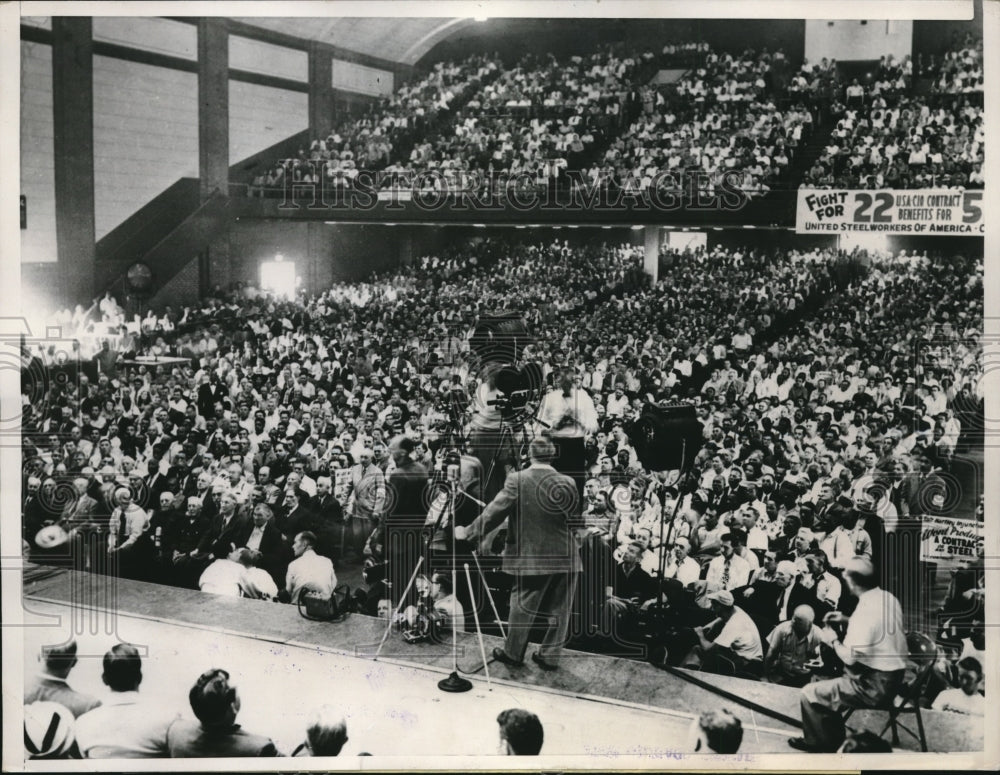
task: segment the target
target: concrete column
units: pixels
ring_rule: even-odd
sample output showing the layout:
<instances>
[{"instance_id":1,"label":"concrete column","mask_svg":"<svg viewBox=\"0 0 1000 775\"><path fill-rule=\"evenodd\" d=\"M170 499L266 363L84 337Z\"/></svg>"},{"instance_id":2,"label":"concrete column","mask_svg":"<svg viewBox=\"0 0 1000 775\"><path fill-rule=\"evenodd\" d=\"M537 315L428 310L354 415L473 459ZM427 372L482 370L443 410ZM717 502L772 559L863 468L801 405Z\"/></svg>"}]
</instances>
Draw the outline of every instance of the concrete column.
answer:
<instances>
[{"instance_id":1,"label":"concrete column","mask_svg":"<svg viewBox=\"0 0 1000 775\"><path fill-rule=\"evenodd\" d=\"M398 237L399 267L408 267L412 265L414 260L414 240L412 231L412 227L402 227L399 231ZM398 229L400 227L393 227Z\"/></svg>"},{"instance_id":2,"label":"concrete column","mask_svg":"<svg viewBox=\"0 0 1000 775\"><path fill-rule=\"evenodd\" d=\"M658 282L660 236L660 227L656 226L648 226L644 228L644 269L651 278L653 283Z\"/></svg>"},{"instance_id":3,"label":"concrete column","mask_svg":"<svg viewBox=\"0 0 1000 775\"><path fill-rule=\"evenodd\" d=\"M332 86L332 52L328 47L317 41L311 41L308 55L309 87L308 104L310 135L311 139L325 138L333 126L335 109L334 102L335 95Z\"/></svg>"},{"instance_id":4,"label":"concrete column","mask_svg":"<svg viewBox=\"0 0 1000 775\"><path fill-rule=\"evenodd\" d=\"M330 288L333 283L333 264L330 252L330 233L331 227L320 221L308 221L307 253L307 261L310 267L310 273L307 280L307 275L303 274L304 279L310 283L309 288L310 293L321 293Z\"/></svg>"},{"instance_id":5,"label":"concrete column","mask_svg":"<svg viewBox=\"0 0 1000 775\"><path fill-rule=\"evenodd\" d=\"M94 174L93 91L93 46L91 17L52 17L52 59L55 199L58 273L60 280L59 294L63 303L82 303L85 307L113 277L98 274L96 258Z\"/></svg>"},{"instance_id":6,"label":"concrete column","mask_svg":"<svg viewBox=\"0 0 1000 775\"><path fill-rule=\"evenodd\" d=\"M201 193L203 201L216 189L228 196L229 144L229 121L228 32L223 18L201 18L198 23L199 176L201 181Z\"/></svg>"}]
</instances>

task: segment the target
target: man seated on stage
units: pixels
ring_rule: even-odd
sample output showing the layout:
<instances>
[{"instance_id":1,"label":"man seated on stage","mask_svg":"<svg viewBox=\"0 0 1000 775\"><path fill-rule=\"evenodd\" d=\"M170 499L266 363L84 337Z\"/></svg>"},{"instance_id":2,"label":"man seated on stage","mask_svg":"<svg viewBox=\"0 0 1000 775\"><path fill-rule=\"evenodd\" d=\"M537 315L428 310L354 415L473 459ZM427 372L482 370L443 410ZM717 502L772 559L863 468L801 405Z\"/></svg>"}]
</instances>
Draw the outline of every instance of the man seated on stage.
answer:
<instances>
[{"instance_id":1,"label":"man seated on stage","mask_svg":"<svg viewBox=\"0 0 1000 775\"><path fill-rule=\"evenodd\" d=\"M976 716L985 716L986 710L985 696L978 691L983 678L983 667L979 660L974 657L966 657L958 661L957 667L959 687L946 689L938 694L932 705L932 709L953 712Z\"/></svg>"},{"instance_id":2,"label":"man seated on stage","mask_svg":"<svg viewBox=\"0 0 1000 775\"><path fill-rule=\"evenodd\" d=\"M643 603L655 597L656 589L652 578L640 565L642 556L645 552L645 545L639 541L633 541L626 545L622 559L616 566L611 585L606 588L608 610L616 616L621 627L634 624L635 615Z\"/></svg>"},{"instance_id":3,"label":"man seated on stage","mask_svg":"<svg viewBox=\"0 0 1000 775\"><path fill-rule=\"evenodd\" d=\"M840 612L829 613L824 620L827 626L822 632L825 640L845 666L844 674L839 678L807 684L802 690L801 709L804 735L787 741L795 749L812 752L835 752L844 741L845 731L842 713L844 708L879 708L896 694L904 678L908 651L901 605L893 595L879 588L876 571L870 561L856 556L845 565L844 578L850 592L858 598L857 608L849 618ZM836 631L846 624L846 633L841 640Z\"/></svg>"},{"instance_id":4,"label":"man seated on stage","mask_svg":"<svg viewBox=\"0 0 1000 775\"><path fill-rule=\"evenodd\" d=\"M800 575L800 583L806 588L811 590L815 599L814 609L821 620L828 613L838 608L842 594L842 585L839 579L829 571L827 556L823 551L817 549L810 552L806 557L808 572Z\"/></svg>"},{"instance_id":5,"label":"man seated on stage","mask_svg":"<svg viewBox=\"0 0 1000 775\"><path fill-rule=\"evenodd\" d=\"M703 713L693 721L690 728L688 750L694 753L705 753L712 752L722 754L733 754L738 752L743 738L743 731L741 722L727 709L720 709Z\"/></svg>"},{"instance_id":6,"label":"man seated on stage","mask_svg":"<svg viewBox=\"0 0 1000 775\"><path fill-rule=\"evenodd\" d=\"M739 537L734 535L735 530L720 535L721 545L721 554L709 563L705 579L707 592L711 593L719 590L726 590L730 591L745 586L748 582L751 569L746 560L735 553Z\"/></svg>"},{"instance_id":7,"label":"man seated on stage","mask_svg":"<svg viewBox=\"0 0 1000 775\"><path fill-rule=\"evenodd\" d=\"M813 624L815 616L813 609L807 605L801 605L795 608L792 618L777 625L767 637L768 650L765 662L765 675L770 682L790 686L801 687L811 680L812 674L807 664L817 657L822 641L819 629Z\"/></svg>"},{"instance_id":8,"label":"man seated on stage","mask_svg":"<svg viewBox=\"0 0 1000 775\"><path fill-rule=\"evenodd\" d=\"M439 618L443 630L450 633L452 629L465 630L465 616L463 607L454 594L450 575L443 572L437 572L432 575L430 582L430 595L434 612Z\"/></svg>"},{"instance_id":9,"label":"man seated on stage","mask_svg":"<svg viewBox=\"0 0 1000 775\"><path fill-rule=\"evenodd\" d=\"M292 545L296 559L288 565L286 577L286 586L280 598L294 604L298 603L299 597L306 588L324 597L330 597L338 584L332 561L315 553L316 537L314 533L306 531L296 535Z\"/></svg>"},{"instance_id":10,"label":"man seated on stage","mask_svg":"<svg viewBox=\"0 0 1000 775\"><path fill-rule=\"evenodd\" d=\"M523 709L515 708L502 711L496 719L499 725L500 743L500 753L504 755L539 755L544 741L544 734L542 724L536 715Z\"/></svg>"},{"instance_id":11,"label":"man seated on stage","mask_svg":"<svg viewBox=\"0 0 1000 775\"><path fill-rule=\"evenodd\" d=\"M685 666L698 667L704 671L727 675L742 673L760 675L762 671L763 649L759 633L752 619L740 608L736 606L732 593L724 589L708 594L712 612L718 617L715 621L693 629L699 643L685 661Z\"/></svg>"},{"instance_id":12,"label":"man seated on stage","mask_svg":"<svg viewBox=\"0 0 1000 775\"><path fill-rule=\"evenodd\" d=\"M814 590L805 588L799 581L795 564L786 560L777 563L773 581L756 581L752 584L734 591L734 595L739 605L749 613L764 633L768 633L779 623L789 620L797 606L807 604L812 608L815 603Z\"/></svg>"}]
</instances>

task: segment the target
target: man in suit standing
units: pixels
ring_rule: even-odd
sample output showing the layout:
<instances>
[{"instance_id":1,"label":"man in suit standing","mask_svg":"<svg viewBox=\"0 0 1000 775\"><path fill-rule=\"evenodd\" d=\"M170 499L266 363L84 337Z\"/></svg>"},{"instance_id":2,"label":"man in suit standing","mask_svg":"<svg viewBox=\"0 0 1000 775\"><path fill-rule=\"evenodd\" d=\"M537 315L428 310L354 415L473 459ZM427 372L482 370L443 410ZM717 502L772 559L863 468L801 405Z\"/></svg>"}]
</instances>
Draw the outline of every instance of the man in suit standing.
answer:
<instances>
[{"instance_id":1,"label":"man in suit standing","mask_svg":"<svg viewBox=\"0 0 1000 775\"><path fill-rule=\"evenodd\" d=\"M332 493L333 485L330 476L319 476L316 481L316 493L312 503L312 507L318 518L317 535L319 542L319 553L334 559L338 559L339 550L344 524L343 509Z\"/></svg>"},{"instance_id":2,"label":"man in suit standing","mask_svg":"<svg viewBox=\"0 0 1000 775\"><path fill-rule=\"evenodd\" d=\"M509 475L504 488L468 528L456 527L456 539L474 541L508 519L507 541L503 554L503 570L516 578L511 598L509 628L505 646L493 649L494 658L509 665L521 665L527 646L529 633L536 616L548 621L546 633L537 652L532 655L533 661L545 670L556 669L555 661L567 639L573 599L582 565L573 528L578 517L579 497L575 483L571 478L556 471L550 463L556 453L555 445L548 438L537 438L529 445L530 467Z\"/></svg>"},{"instance_id":3,"label":"man in suit standing","mask_svg":"<svg viewBox=\"0 0 1000 775\"><path fill-rule=\"evenodd\" d=\"M417 563L424 551L425 526L428 510L427 498L425 494L429 477L428 469L411 458L416 445L412 439L401 435L393 438L388 448L395 464L386 486L386 512L381 526L372 537L372 543L377 544L381 543L387 563L388 578L393 585L394 594L402 594Z\"/></svg>"}]
</instances>

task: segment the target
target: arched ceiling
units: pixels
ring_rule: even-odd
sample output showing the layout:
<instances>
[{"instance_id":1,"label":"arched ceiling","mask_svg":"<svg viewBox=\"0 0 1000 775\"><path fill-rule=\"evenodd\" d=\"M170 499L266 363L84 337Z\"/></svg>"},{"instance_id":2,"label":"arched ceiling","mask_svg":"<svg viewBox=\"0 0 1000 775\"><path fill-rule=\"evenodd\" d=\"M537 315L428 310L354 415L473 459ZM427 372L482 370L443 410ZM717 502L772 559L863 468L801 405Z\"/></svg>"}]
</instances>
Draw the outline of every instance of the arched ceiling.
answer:
<instances>
[{"instance_id":1,"label":"arched ceiling","mask_svg":"<svg viewBox=\"0 0 1000 775\"><path fill-rule=\"evenodd\" d=\"M414 18L380 17L232 17L237 21L260 28L309 40L316 40L344 49L412 66L436 44L458 30L475 23L471 18L418 17Z\"/></svg>"}]
</instances>

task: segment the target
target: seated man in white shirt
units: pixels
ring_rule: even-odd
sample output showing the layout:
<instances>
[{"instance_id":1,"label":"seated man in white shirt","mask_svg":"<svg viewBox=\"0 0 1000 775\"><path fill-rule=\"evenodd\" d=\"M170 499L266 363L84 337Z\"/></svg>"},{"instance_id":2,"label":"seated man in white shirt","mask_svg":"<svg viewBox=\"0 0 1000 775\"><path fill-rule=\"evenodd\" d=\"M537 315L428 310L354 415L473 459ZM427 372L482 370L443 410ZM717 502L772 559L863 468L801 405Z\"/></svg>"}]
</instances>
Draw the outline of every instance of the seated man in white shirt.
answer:
<instances>
[{"instance_id":1,"label":"seated man in white shirt","mask_svg":"<svg viewBox=\"0 0 1000 775\"><path fill-rule=\"evenodd\" d=\"M162 702L144 700L139 692L142 676L141 656L135 646L128 644L117 644L104 655L102 679L111 692L101 706L82 715L76 720L75 731L79 751L87 758L168 758L167 730L179 716L178 712L162 709Z\"/></svg>"},{"instance_id":2,"label":"seated man in white shirt","mask_svg":"<svg viewBox=\"0 0 1000 775\"><path fill-rule=\"evenodd\" d=\"M671 579L675 578L686 587L700 578L701 566L689 556L690 548L690 541L684 537L677 537L673 543L672 550L669 554L664 572L664 579Z\"/></svg>"},{"instance_id":3,"label":"seated man in white shirt","mask_svg":"<svg viewBox=\"0 0 1000 775\"><path fill-rule=\"evenodd\" d=\"M245 566L239 562L240 549L236 549L227 557L214 560L204 571L199 580L199 588L202 592L227 596L240 597L242 593L242 583L245 572Z\"/></svg>"},{"instance_id":4,"label":"seated man in white shirt","mask_svg":"<svg viewBox=\"0 0 1000 775\"><path fill-rule=\"evenodd\" d=\"M709 564L705 580L708 593L724 590L730 591L748 584L751 571L750 564L736 553L736 549L740 542L740 538L737 534L734 540L733 530L721 536L721 554L713 559Z\"/></svg>"},{"instance_id":5,"label":"seated man in white shirt","mask_svg":"<svg viewBox=\"0 0 1000 775\"><path fill-rule=\"evenodd\" d=\"M767 637L768 649L765 665L766 673L769 681L788 686L801 687L810 681L812 676L807 664L818 655L822 640L818 629L814 624L815 613L809 605L803 604L796 607L791 618L778 624Z\"/></svg>"},{"instance_id":6,"label":"seated man in white shirt","mask_svg":"<svg viewBox=\"0 0 1000 775\"><path fill-rule=\"evenodd\" d=\"M845 733L842 711L846 708L865 708L880 707L896 694L904 679L906 664L905 657L909 652L900 603L894 596L878 587L878 575L870 561L856 556L845 567L844 578L850 592L858 598L857 606L849 618L839 612L830 612L824 619L826 626L820 634L845 665L842 677L807 684L803 689L800 704L804 736L788 739L790 747L809 752L835 752L844 741ZM842 642L839 635L846 623Z\"/></svg>"},{"instance_id":7,"label":"seated man in white shirt","mask_svg":"<svg viewBox=\"0 0 1000 775\"><path fill-rule=\"evenodd\" d=\"M282 600L287 596L289 602L296 604L304 589L308 588L324 597L331 597L337 585L337 580L331 559L316 554L314 549L317 540L315 534L310 531L305 531L296 535L292 547L296 558L288 567L286 577L286 587L283 591Z\"/></svg>"},{"instance_id":8,"label":"seated man in white shirt","mask_svg":"<svg viewBox=\"0 0 1000 775\"><path fill-rule=\"evenodd\" d=\"M699 644L685 660L684 665L696 665L705 671L728 675L739 673L761 675L763 664L763 648L758 628L746 612L735 604L735 600L731 592L723 589L708 595L712 611L718 618L705 626L693 628Z\"/></svg>"}]
</instances>

